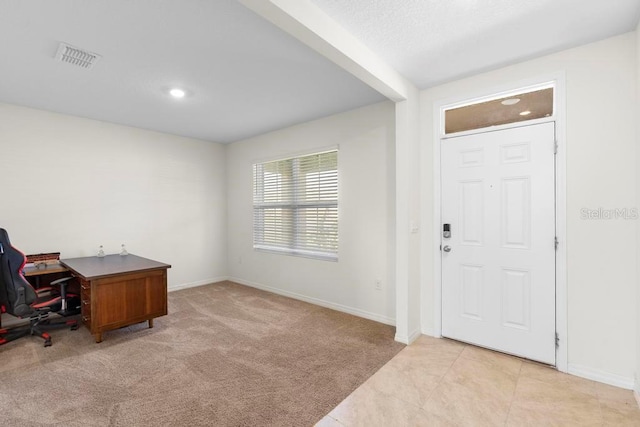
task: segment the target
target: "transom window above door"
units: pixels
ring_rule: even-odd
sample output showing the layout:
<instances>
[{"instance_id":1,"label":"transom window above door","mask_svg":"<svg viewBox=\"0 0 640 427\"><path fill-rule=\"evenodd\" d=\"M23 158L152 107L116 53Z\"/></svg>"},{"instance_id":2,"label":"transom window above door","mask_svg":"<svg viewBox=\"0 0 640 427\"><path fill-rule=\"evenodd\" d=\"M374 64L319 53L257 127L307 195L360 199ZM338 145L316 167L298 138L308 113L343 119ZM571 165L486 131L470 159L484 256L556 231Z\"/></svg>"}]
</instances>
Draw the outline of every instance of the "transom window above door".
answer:
<instances>
[{"instance_id":1,"label":"transom window above door","mask_svg":"<svg viewBox=\"0 0 640 427\"><path fill-rule=\"evenodd\" d=\"M486 99L472 103L445 109L444 114L445 134L449 134L532 120L554 116L554 87L539 87L533 90L492 99Z\"/></svg>"}]
</instances>

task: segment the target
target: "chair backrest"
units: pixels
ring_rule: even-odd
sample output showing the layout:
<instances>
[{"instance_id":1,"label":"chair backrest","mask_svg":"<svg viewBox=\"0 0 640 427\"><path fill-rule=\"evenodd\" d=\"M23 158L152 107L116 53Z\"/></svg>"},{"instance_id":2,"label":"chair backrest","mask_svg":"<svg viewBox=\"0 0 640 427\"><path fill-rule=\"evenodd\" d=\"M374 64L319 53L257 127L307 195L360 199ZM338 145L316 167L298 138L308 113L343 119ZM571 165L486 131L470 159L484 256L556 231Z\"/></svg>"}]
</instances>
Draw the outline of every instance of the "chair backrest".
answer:
<instances>
[{"instance_id":1,"label":"chair backrest","mask_svg":"<svg viewBox=\"0 0 640 427\"><path fill-rule=\"evenodd\" d=\"M23 275L23 269L26 262L26 257L22 252L12 246L7 231L4 229L0 228L0 302L4 305L8 313L21 317L29 314L34 310L29 306L36 298L36 294L33 288Z\"/></svg>"},{"instance_id":2,"label":"chair backrest","mask_svg":"<svg viewBox=\"0 0 640 427\"><path fill-rule=\"evenodd\" d=\"M6 312L8 304L8 300L7 287L4 282L2 274L3 269L2 266L4 262L4 245L0 242L0 314Z\"/></svg>"}]
</instances>

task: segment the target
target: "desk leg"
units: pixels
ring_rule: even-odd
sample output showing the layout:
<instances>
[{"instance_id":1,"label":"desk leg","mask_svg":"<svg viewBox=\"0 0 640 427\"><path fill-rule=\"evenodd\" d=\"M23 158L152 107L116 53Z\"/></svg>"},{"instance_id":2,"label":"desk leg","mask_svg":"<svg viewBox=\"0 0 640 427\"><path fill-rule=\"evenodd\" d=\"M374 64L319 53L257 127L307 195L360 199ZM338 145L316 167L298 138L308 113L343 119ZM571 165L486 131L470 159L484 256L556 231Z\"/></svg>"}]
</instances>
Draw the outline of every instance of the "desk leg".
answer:
<instances>
[{"instance_id":1,"label":"desk leg","mask_svg":"<svg viewBox=\"0 0 640 427\"><path fill-rule=\"evenodd\" d=\"M149 328L153 328L154 324L153 321L154 323L154 319L150 319L148 320L149 326Z\"/></svg>"},{"instance_id":2,"label":"desk leg","mask_svg":"<svg viewBox=\"0 0 640 427\"><path fill-rule=\"evenodd\" d=\"M97 343L101 343L103 339L102 338L102 333L96 333L95 335L94 333L95 342Z\"/></svg>"}]
</instances>

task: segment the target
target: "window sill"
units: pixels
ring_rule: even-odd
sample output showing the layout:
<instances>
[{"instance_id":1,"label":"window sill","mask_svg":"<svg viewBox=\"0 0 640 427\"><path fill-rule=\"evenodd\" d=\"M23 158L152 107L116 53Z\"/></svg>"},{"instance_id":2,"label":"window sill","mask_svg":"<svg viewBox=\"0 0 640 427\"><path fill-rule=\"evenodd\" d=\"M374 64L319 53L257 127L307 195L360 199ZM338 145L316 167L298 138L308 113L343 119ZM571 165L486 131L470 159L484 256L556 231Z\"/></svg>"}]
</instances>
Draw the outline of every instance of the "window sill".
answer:
<instances>
[{"instance_id":1,"label":"window sill","mask_svg":"<svg viewBox=\"0 0 640 427\"><path fill-rule=\"evenodd\" d=\"M323 261L338 262L338 254L321 253L309 251L295 250L288 249L284 248L279 248L259 246L254 246L254 250L262 252L300 257L312 259Z\"/></svg>"}]
</instances>

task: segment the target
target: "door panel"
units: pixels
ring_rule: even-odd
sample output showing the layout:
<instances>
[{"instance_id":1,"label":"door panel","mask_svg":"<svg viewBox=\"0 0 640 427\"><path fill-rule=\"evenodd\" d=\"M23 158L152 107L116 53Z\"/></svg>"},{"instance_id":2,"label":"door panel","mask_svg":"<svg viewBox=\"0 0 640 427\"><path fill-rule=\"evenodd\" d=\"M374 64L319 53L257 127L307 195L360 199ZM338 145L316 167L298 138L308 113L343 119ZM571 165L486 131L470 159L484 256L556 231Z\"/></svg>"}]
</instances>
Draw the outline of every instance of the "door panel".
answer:
<instances>
[{"instance_id":1,"label":"door panel","mask_svg":"<svg viewBox=\"0 0 640 427\"><path fill-rule=\"evenodd\" d=\"M529 177L522 178L514 178L502 179L501 186L502 191L501 198L501 213L500 217L501 223L501 244L503 248L522 249L530 249L530 234L531 210L529 205L531 198Z\"/></svg>"},{"instance_id":2,"label":"door panel","mask_svg":"<svg viewBox=\"0 0 640 427\"><path fill-rule=\"evenodd\" d=\"M461 201L460 204L462 222L460 224L462 227L462 245L482 246L483 242L484 221L483 214L484 197L483 190L484 184L482 180L477 181L472 181L460 182Z\"/></svg>"},{"instance_id":3,"label":"door panel","mask_svg":"<svg viewBox=\"0 0 640 427\"><path fill-rule=\"evenodd\" d=\"M451 247L450 252L442 252L442 328L444 336L555 365L555 190L554 123L536 125L441 140L442 197L442 223L451 225L451 238L442 238L442 245Z\"/></svg>"},{"instance_id":4,"label":"door panel","mask_svg":"<svg viewBox=\"0 0 640 427\"><path fill-rule=\"evenodd\" d=\"M483 272L481 266L467 265L461 265L462 291L462 316L478 320L482 320L483 281L482 278Z\"/></svg>"}]
</instances>

